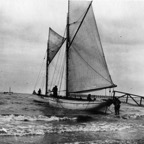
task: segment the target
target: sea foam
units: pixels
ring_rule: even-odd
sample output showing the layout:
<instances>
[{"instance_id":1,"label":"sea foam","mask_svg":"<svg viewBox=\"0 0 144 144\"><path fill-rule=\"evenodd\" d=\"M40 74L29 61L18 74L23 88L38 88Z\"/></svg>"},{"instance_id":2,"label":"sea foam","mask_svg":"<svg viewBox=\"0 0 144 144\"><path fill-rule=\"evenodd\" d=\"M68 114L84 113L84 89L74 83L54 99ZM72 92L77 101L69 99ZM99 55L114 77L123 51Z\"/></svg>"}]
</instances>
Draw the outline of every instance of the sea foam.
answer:
<instances>
[{"instance_id":1,"label":"sea foam","mask_svg":"<svg viewBox=\"0 0 144 144\"><path fill-rule=\"evenodd\" d=\"M16 136L35 135L43 135L46 133L55 133L74 132L106 132L121 131L135 127L142 127L139 125L134 125L130 123L124 122L114 122L100 121L82 122L80 123L76 121L78 117L74 117L70 118L69 117L65 117L49 116L51 117L41 115L35 116L15 115L0 115L0 135L4 136L12 136L16 135Z\"/></svg>"},{"instance_id":2,"label":"sea foam","mask_svg":"<svg viewBox=\"0 0 144 144\"><path fill-rule=\"evenodd\" d=\"M75 121L76 119L76 117L72 118L67 117L63 117L51 116L49 117L41 115L35 116L18 115L14 115L13 114L9 115L0 115L0 135L5 135L9 136L14 135L20 136L29 135L42 135L46 133L49 133L56 132L56 128L53 125L54 122L60 123L58 122L63 121Z\"/></svg>"}]
</instances>

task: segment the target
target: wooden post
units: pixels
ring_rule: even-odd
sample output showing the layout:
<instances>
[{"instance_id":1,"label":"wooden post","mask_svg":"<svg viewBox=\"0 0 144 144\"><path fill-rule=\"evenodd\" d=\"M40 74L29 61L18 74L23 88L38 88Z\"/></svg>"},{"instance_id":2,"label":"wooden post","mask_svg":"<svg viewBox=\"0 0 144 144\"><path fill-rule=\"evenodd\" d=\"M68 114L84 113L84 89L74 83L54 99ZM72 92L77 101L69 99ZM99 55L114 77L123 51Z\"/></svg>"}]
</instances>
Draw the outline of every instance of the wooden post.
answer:
<instances>
[{"instance_id":1,"label":"wooden post","mask_svg":"<svg viewBox=\"0 0 144 144\"><path fill-rule=\"evenodd\" d=\"M140 107L142 103L142 99L143 99L141 96L140 101Z\"/></svg>"},{"instance_id":2,"label":"wooden post","mask_svg":"<svg viewBox=\"0 0 144 144\"><path fill-rule=\"evenodd\" d=\"M115 96L115 91L113 91L113 99Z\"/></svg>"},{"instance_id":3,"label":"wooden post","mask_svg":"<svg viewBox=\"0 0 144 144\"><path fill-rule=\"evenodd\" d=\"M129 95L127 93L126 104L128 101L128 97Z\"/></svg>"}]
</instances>

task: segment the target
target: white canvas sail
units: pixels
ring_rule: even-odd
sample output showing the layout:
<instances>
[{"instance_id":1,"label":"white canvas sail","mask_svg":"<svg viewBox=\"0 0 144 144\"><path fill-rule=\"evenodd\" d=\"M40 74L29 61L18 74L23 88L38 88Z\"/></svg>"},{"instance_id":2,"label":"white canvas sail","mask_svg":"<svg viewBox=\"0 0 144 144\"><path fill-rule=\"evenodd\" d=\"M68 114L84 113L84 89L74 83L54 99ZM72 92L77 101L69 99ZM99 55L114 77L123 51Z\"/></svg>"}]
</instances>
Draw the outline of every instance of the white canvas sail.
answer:
<instances>
[{"instance_id":1,"label":"white canvas sail","mask_svg":"<svg viewBox=\"0 0 144 144\"><path fill-rule=\"evenodd\" d=\"M48 90L52 90L53 86L57 85L61 85L61 82L59 77L61 77L64 75L61 73L61 69L64 67L60 66L63 64L59 62L60 57L63 57L63 55L58 53L61 53L61 51L65 51L61 49L62 46L65 40L65 38L61 36L53 30L50 27L49 29L49 37L48 42L47 55L47 59L46 76L46 94L50 91Z\"/></svg>"},{"instance_id":2,"label":"white canvas sail","mask_svg":"<svg viewBox=\"0 0 144 144\"><path fill-rule=\"evenodd\" d=\"M83 1L70 1L69 10L69 26L70 40L68 70L69 70L68 79L68 88L69 92L83 92L88 91L97 90L109 87L113 87L114 85L110 76L104 56L100 39L93 11L91 4L91 2Z\"/></svg>"},{"instance_id":3,"label":"white canvas sail","mask_svg":"<svg viewBox=\"0 0 144 144\"><path fill-rule=\"evenodd\" d=\"M49 27L49 32L48 47L48 59L49 63L50 63L58 51L61 47L65 40L65 38L61 36L53 30L50 28Z\"/></svg>"},{"instance_id":4,"label":"white canvas sail","mask_svg":"<svg viewBox=\"0 0 144 144\"><path fill-rule=\"evenodd\" d=\"M49 65L48 70L48 85L47 87L48 91L53 89L53 88L56 84L58 88L58 94L60 94L64 95L65 93L65 67L66 66L65 63L65 45L63 45L59 51L57 53Z\"/></svg>"}]
</instances>

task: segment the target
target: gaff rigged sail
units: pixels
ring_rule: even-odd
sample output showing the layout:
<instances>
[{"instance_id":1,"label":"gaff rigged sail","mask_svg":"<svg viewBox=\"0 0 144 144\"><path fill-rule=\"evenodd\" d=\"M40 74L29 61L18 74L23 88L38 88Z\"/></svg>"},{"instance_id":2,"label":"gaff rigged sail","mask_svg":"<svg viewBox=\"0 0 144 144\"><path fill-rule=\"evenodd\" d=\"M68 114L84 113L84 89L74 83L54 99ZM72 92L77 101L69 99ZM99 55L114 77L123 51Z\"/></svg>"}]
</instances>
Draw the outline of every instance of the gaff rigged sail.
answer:
<instances>
[{"instance_id":1,"label":"gaff rigged sail","mask_svg":"<svg viewBox=\"0 0 144 144\"><path fill-rule=\"evenodd\" d=\"M68 53L69 51L68 74L68 88L69 92L85 92L89 91L98 90L110 87L115 87L115 86L112 81L111 77L108 70L103 51L98 31L93 11L91 4L91 2L87 1L70 1L69 10L69 25L70 45Z\"/></svg>"},{"instance_id":2,"label":"gaff rigged sail","mask_svg":"<svg viewBox=\"0 0 144 144\"><path fill-rule=\"evenodd\" d=\"M49 27L49 32L48 47L48 54L47 52L48 56L48 58L49 64L51 62L59 50L63 44L65 40L65 38L61 36L53 30L50 28Z\"/></svg>"},{"instance_id":3,"label":"gaff rigged sail","mask_svg":"<svg viewBox=\"0 0 144 144\"><path fill-rule=\"evenodd\" d=\"M50 78L50 76L52 71L50 71L50 64L51 62L54 58L62 46L65 40L65 38L61 36L60 35L50 28L49 29L49 36L48 40L47 55L46 70L46 92L45 92L47 96L49 90L49 86L51 84L49 84L51 76Z\"/></svg>"}]
</instances>

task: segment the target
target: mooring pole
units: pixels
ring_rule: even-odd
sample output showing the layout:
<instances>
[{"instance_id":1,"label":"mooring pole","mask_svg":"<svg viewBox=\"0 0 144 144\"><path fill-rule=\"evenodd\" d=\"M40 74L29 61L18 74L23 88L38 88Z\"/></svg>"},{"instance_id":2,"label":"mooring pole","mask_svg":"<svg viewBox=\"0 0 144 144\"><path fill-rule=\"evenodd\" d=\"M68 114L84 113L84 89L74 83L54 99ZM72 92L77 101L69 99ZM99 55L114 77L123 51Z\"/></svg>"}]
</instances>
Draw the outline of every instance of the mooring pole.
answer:
<instances>
[{"instance_id":1,"label":"mooring pole","mask_svg":"<svg viewBox=\"0 0 144 144\"><path fill-rule=\"evenodd\" d=\"M126 104L128 101L128 97L129 95L127 93Z\"/></svg>"},{"instance_id":2,"label":"mooring pole","mask_svg":"<svg viewBox=\"0 0 144 144\"><path fill-rule=\"evenodd\" d=\"M141 96L140 101L140 106L142 104L142 100L143 98Z\"/></svg>"},{"instance_id":3,"label":"mooring pole","mask_svg":"<svg viewBox=\"0 0 144 144\"><path fill-rule=\"evenodd\" d=\"M113 99L115 96L115 91L113 91Z\"/></svg>"}]
</instances>

